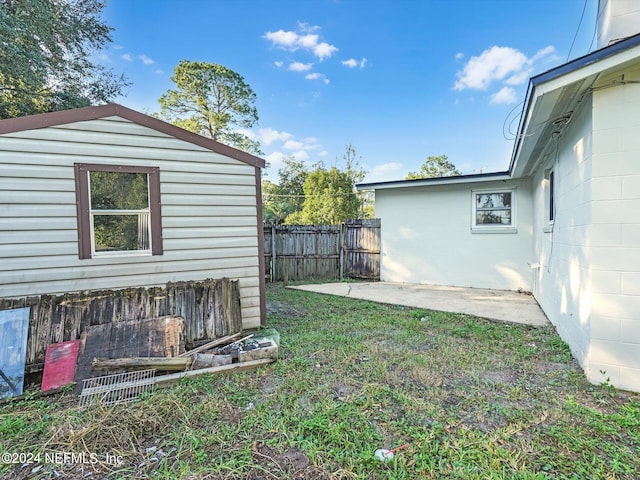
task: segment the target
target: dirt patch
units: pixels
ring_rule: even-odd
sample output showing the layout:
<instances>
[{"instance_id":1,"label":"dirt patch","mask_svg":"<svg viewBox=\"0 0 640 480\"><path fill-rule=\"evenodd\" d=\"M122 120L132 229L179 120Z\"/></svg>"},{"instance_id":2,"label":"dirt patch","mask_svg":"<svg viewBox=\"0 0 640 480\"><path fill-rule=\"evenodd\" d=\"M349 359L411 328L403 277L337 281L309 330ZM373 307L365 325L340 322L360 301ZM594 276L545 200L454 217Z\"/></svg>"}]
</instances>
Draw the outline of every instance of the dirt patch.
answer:
<instances>
[{"instance_id":1,"label":"dirt patch","mask_svg":"<svg viewBox=\"0 0 640 480\"><path fill-rule=\"evenodd\" d=\"M267 313L275 315L293 317L303 317L307 315L304 309L298 308L294 308L290 305L276 300L267 300L266 305Z\"/></svg>"},{"instance_id":2,"label":"dirt patch","mask_svg":"<svg viewBox=\"0 0 640 480\"><path fill-rule=\"evenodd\" d=\"M481 376L482 380L495 384L514 384L518 382L519 377L518 373L511 369L500 369L498 370L489 370L482 373Z\"/></svg>"},{"instance_id":3,"label":"dirt patch","mask_svg":"<svg viewBox=\"0 0 640 480\"><path fill-rule=\"evenodd\" d=\"M290 448L283 452L278 452L267 446L260 443L255 443L253 449L253 457L255 462L271 474L267 476L263 472L251 474L245 478L252 480L260 480L268 478L287 478L304 480L309 479L330 479L331 475L320 468L313 466L310 460L302 450L295 448Z\"/></svg>"}]
</instances>

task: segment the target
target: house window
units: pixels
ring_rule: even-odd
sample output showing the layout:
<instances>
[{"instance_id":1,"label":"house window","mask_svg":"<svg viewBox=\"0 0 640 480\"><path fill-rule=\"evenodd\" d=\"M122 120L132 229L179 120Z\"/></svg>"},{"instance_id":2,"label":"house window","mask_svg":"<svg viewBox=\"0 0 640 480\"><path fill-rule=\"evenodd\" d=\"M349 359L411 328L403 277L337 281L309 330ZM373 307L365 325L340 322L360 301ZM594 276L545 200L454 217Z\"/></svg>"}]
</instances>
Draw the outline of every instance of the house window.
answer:
<instances>
[{"instance_id":1,"label":"house window","mask_svg":"<svg viewBox=\"0 0 640 480\"><path fill-rule=\"evenodd\" d=\"M509 189L507 190L494 190L472 191L473 202L472 223L472 229L476 231L503 231L515 229L515 189Z\"/></svg>"},{"instance_id":2,"label":"house window","mask_svg":"<svg viewBox=\"0 0 640 480\"><path fill-rule=\"evenodd\" d=\"M554 172L552 169L549 173L549 223L553 223L555 219L555 177Z\"/></svg>"},{"instance_id":3,"label":"house window","mask_svg":"<svg viewBox=\"0 0 640 480\"><path fill-rule=\"evenodd\" d=\"M163 253L161 230L159 171L158 167L142 167L92 164L75 164L75 171L79 249L79 258L84 259L111 255L144 254L159 255Z\"/></svg>"}]
</instances>

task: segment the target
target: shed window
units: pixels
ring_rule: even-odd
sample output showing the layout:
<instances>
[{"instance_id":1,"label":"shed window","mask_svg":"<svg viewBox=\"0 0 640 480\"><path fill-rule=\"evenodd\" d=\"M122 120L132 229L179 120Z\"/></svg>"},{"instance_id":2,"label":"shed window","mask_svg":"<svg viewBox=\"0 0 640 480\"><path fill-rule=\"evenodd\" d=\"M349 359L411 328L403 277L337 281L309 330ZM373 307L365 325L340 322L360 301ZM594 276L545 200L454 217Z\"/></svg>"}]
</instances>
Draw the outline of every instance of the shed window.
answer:
<instances>
[{"instance_id":1,"label":"shed window","mask_svg":"<svg viewBox=\"0 0 640 480\"><path fill-rule=\"evenodd\" d=\"M473 203L472 222L472 229L480 231L491 229L511 229L515 228L515 216L514 212L515 196L515 189L507 190L477 191L472 192Z\"/></svg>"},{"instance_id":2,"label":"shed window","mask_svg":"<svg viewBox=\"0 0 640 480\"><path fill-rule=\"evenodd\" d=\"M155 167L143 167L88 164L76 164L76 192L78 211L79 255L81 259L111 255L136 254L162 254L159 180L159 169Z\"/></svg>"}]
</instances>

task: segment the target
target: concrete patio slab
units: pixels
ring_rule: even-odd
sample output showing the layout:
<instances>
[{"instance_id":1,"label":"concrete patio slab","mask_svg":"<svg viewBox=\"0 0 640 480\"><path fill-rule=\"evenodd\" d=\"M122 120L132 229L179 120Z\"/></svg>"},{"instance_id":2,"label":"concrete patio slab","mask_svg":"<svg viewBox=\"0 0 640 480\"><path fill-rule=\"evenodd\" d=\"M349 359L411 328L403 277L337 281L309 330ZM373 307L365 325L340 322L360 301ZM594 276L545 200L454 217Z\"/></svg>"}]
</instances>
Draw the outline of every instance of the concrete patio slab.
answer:
<instances>
[{"instance_id":1,"label":"concrete patio slab","mask_svg":"<svg viewBox=\"0 0 640 480\"><path fill-rule=\"evenodd\" d=\"M411 284L383 282L357 282L351 283L337 282L332 283L291 286L289 288L326 294L374 301L381 303L393 304L456 313L462 313L495 320L525 324L535 326L544 326L550 323L532 295L512 291Z\"/></svg>"}]
</instances>

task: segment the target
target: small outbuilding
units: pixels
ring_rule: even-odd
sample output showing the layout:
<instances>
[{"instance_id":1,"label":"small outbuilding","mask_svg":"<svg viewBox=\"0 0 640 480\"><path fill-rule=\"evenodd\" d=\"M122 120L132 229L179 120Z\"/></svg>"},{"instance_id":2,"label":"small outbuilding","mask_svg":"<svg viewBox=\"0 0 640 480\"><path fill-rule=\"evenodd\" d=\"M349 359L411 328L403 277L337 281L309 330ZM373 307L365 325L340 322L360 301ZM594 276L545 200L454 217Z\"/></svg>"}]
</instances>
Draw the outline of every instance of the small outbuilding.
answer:
<instances>
[{"instance_id":1,"label":"small outbuilding","mask_svg":"<svg viewBox=\"0 0 640 480\"><path fill-rule=\"evenodd\" d=\"M263 234L261 204L261 170L266 165L262 159L116 104L111 104L0 121L0 299L97 290L163 286L169 282L196 281L221 278L237 279L239 283L242 327L258 327L265 319Z\"/></svg>"}]
</instances>

